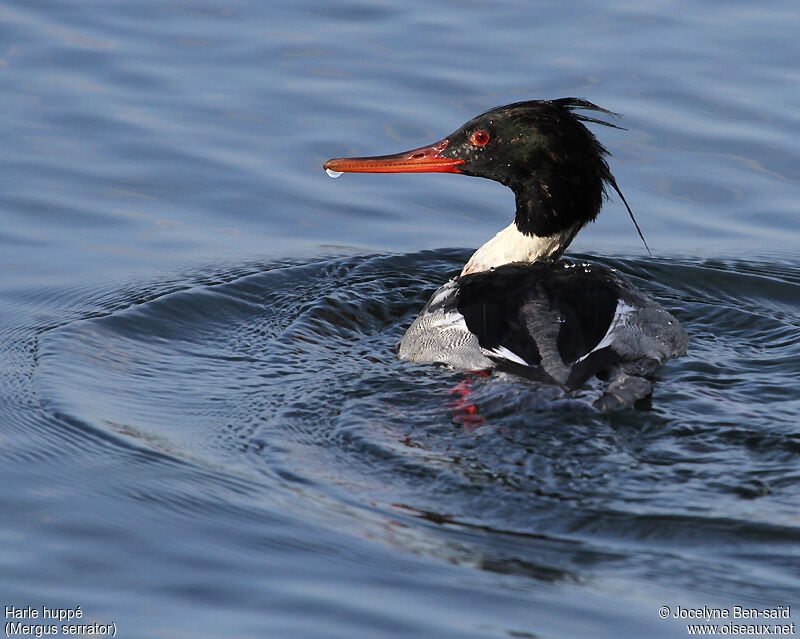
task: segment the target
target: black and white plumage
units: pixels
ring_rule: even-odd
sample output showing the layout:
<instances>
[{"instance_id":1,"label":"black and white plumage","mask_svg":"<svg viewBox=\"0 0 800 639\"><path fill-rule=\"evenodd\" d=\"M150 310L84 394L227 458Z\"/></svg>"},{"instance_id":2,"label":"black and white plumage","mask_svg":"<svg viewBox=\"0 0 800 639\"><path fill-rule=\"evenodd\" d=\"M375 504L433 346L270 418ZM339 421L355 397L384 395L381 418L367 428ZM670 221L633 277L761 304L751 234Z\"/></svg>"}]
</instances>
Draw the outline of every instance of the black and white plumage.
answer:
<instances>
[{"instance_id":1,"label":"black and white plumage","mask_svg":"<svg viewBox=\"0 0 800 639\"><path fill-rule=\"evenodd\" d=\"M435 362L466 370L502 370L574 391L597 379L605 385L604 393L593 403L601 411L628 405L652 392L651 375L664 361L685 354L688 340L685 330L673 316L612 269L560 259L563 252L582 227L596 218L609 185L622 197L606 161L607 152L583 122L615 126L575 112L582 109L612 114L582 99L566 98L516 103L491 110L467 122L448 137L429 146L390 156L330 159L324 166L330 172L451 172L492 179L510 187L516 193L515 221L476 251L458 277L439 287L399 344L399 357L416 362Z\"/></svg>"},{"instance_id":2,"label":"black and white plumage","mask_svg":"<svg viewBox=\"0 0 800 639\"><path fill-rule=\"evenodd\" d=\"M440 287L411 325L399 345L399 357L417 362L441 363L465 370L499 369L572 390L580 388L592 377L598 377L608 384L596 407L606 409L629 404L650 393L652 386L648 379L665 360L685 354L687 344L687 334L675 318L614 271L599 265L561 260L555 262L515 263L459 277Z\"/></svg>"}]
</instances>

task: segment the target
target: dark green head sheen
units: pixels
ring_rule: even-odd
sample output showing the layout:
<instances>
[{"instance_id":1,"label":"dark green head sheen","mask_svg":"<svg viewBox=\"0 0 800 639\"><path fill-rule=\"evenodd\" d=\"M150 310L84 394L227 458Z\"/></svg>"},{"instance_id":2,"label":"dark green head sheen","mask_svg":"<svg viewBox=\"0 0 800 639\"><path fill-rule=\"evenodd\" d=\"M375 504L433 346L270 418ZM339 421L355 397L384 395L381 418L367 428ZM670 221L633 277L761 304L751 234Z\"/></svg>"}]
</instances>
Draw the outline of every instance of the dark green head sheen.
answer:
<instances>
[{"instance_id":1,"label":"dark green head sheen","mask_svg":"<svg viewBox=\"0 0 800 639\"><path fill-rule=\"evenodd\" d=\"M522 233L548 236L578 224L593 221L599 213L607 184L616 185L605 158L607 151L582 122L587 121L615 126L600 120L576 114L575 109L609 112L589 102L571 97L550 101L543 100L521 102L495 108L469 121L448 137L448 146L439 153L443 158L461 158L465 162L457 167L460 173L492 179L508 186L515 192L517 205L516 224Z\"/></svg>"},{"instance_id":2,"label":"dark green head sheen","mask_svg":"<svg viewBox=\"0 0 800 639\"><path fill-rule=\"evenodd\" d=\"M574 98L526 101L495 108L469 121L448 137L429 145L393 155L330 159L323 166L331 175L343 172L389 173L448 172L488 178L509 186L516 194L516 226L524 234L546 237L564 231L573 230L597 218L608 184L619 194L644 241L631 211L616 184L605 159L608 153L583 123L588 122L619 128L605 121L577 113L577 110L598 112L608 115L616 115L585 100Z\"/></svg>"}]
</instances>

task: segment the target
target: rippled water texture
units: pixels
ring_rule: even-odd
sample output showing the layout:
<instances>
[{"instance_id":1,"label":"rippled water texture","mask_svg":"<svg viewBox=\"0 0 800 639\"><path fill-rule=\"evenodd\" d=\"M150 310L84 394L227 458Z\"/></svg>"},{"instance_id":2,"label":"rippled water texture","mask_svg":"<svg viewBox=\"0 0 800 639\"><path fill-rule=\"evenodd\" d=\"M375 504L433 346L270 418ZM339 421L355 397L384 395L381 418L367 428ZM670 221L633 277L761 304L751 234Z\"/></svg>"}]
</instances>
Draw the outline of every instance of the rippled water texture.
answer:
<instances>
[{"instance_id":1,"label":"rippled water texture","mask_svg":"<svg viewBox=\"0 0 800 639\"><path fill-rule=\"evenodd\" d=\"M800 380L800 238L797 231L800 131L796 86L800 17L794 3L699 5L692 3L521 4L158 2L7 2L0 10L0 101L2 105L0 221L0 605L81 607L88 621L116 622L121 637L686 637L685 623L658 617L658 607L800 606ZM595 128L614 155L611 166L656 256L648 258L618 200L578 237L572 256L616 268L680 319L690 335L689 354L662 367L652 399L603 416L532 381L462 373L397 360L395 344L433 290L460 270L471 250L509 223L512 193L488 181L455 176L326 176L321 167L327 157L400 151L439 139L478 112L516 99L581 95L624 115L625 131Z\"/></svg>"}]
</instances>

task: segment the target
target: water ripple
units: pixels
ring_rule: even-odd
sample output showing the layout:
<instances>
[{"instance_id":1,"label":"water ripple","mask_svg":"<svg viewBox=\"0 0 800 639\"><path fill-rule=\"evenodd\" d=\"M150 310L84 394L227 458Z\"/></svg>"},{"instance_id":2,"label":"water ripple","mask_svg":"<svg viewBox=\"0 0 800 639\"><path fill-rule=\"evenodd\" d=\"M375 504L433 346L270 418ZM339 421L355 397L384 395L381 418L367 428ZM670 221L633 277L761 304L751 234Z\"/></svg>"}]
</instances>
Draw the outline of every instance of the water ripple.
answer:
<instances>
[{"instance_id":1,"label":"water ripple","mask_svg":"<svg viewBox=\"0 0 800 639\"><path fill-rule=\"evenodd\" d=\"M231 275L138 302L119 300L116 311L49 329L40 336L35 386L44 407L72 422L232 478L306 516L392 544L490 570L544 579L576 580L585 570L585 551L593 552L592 571L613 574L622 562L629 573L670 586L710 570L718 588L741 589L718 561L725 557L748 562L765 543L785 544L799 532L793 476L800 448L796 419L800 404L796 374L800 361L800 285L794 264L619 259L602 261L630 276L638 286L657 297L684 322L691 336L690 355L665 366L649 406L601 416L530 382L493 376L483 379L437 367L397 361L394 344L442 277L456 272L467 254L450 252L341 258ZM657 571L641 553L696 552L702 546L704 561L687 564L664 556ZM754 597L767 583L755 579L748 590ZM471 421L458 397L469 398ZM532 534L535 544L512 541ZM579 542L581 561L568 548Z\"/></svg>"}]
</instances>

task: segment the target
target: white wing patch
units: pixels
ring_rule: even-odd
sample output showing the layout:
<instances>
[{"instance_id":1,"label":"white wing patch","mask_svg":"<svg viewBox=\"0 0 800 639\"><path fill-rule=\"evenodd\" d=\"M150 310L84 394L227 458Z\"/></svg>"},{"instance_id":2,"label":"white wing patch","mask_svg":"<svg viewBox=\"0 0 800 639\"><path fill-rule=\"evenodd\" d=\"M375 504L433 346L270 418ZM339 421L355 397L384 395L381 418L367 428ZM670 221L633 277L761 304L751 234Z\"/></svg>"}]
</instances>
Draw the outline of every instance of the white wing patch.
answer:
<instances>
[{"instance_id":1,"label":"white wing patch","mask_svg":"<svg viewBox=\"0 0 800 639\"><path fill-rule=\"evenodd\" d=\"M467 327L464 315L453 309L445 310L444 306L449 298L456 294L457 288L457 280L450 280L435 292L428 305L428 309L436 309L424 316L425 331L435 330L448 335L453 339L451 331L456 331L475 340L475 345L484 356L509 361L524 366L530 366L524 359L504 346L499 346L493 349L478 348L477 337Z\"/></svg>"},{"instance_id":2,"label":"white wing patch","mask_svg":"<svg viewBox=\"0 0 800 639\"><path fill-rule=\"evenodd\" d=\"M486 354L495 357L504 359L525 366L529 366L528 362L518 355L514 353L504 346L500 346L493 349L482 349Z\"/></svg>"},{"instance_id":3,"label":"white wing patch","mask_svg":"<svg viewBox=\"0 0 800 639\"><path fill-rule=\"evenodd\" d=\"M622 299L619 299L614 316L606 333L599 343L590 351L575 361L575 363L581 362L594 352L611 345L613 343L615 335L614 334L617 329L624 321L627 316L636 309L623 301Z\"/></svg>"},{"instance_id":4,"label":"white wing patch","mask_svg":"<svg viewBox=\"0 0 800 639\"><path fill-rule=\"evenodd\" d=\"M453 295L455 291L455 280L450 280L436 291L428 303L428 307L434 307L444 302L445 299Z\"/></svg>"}]
</instances>

